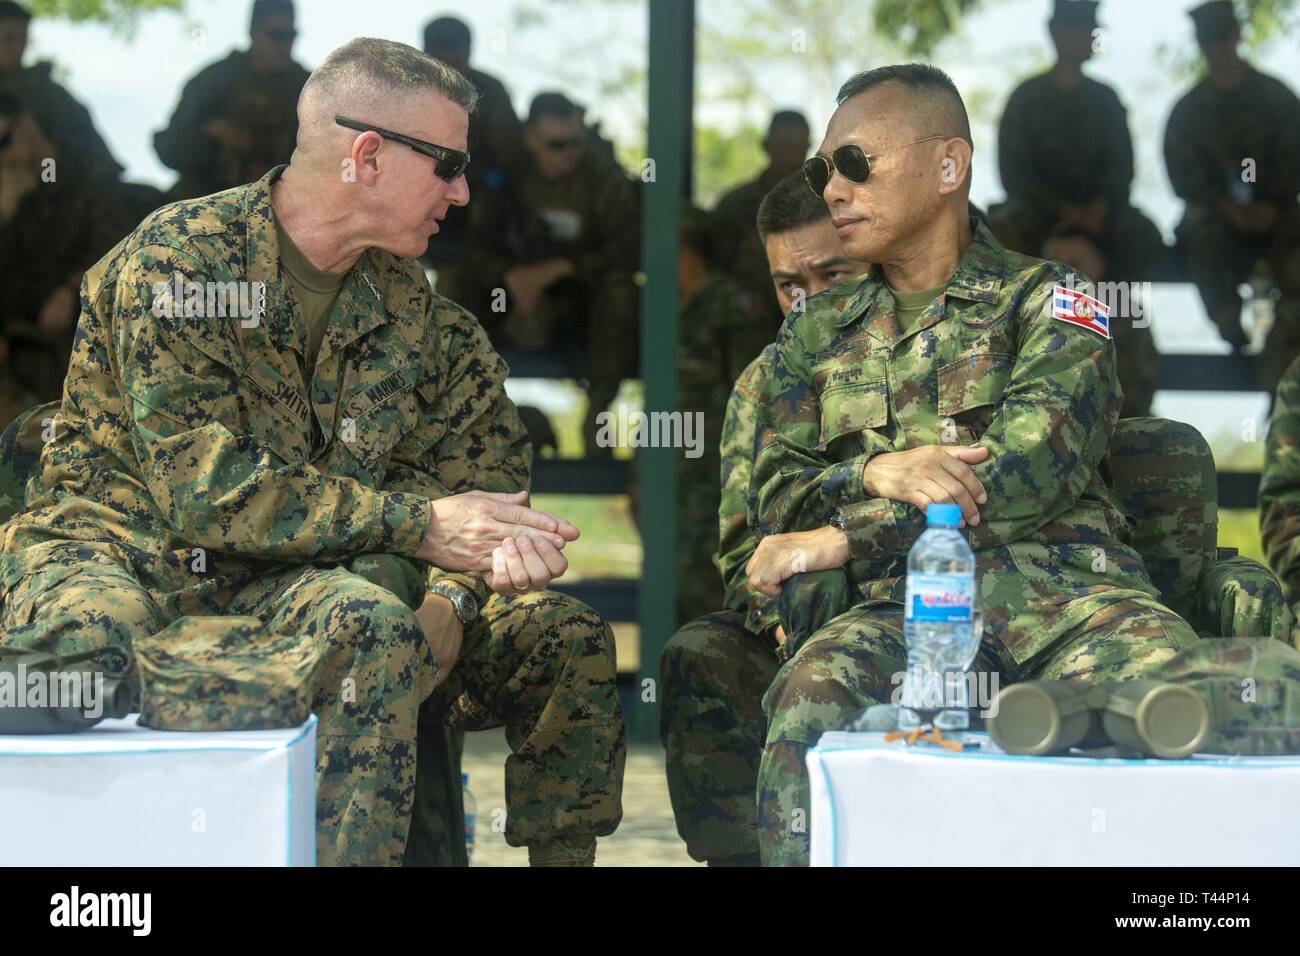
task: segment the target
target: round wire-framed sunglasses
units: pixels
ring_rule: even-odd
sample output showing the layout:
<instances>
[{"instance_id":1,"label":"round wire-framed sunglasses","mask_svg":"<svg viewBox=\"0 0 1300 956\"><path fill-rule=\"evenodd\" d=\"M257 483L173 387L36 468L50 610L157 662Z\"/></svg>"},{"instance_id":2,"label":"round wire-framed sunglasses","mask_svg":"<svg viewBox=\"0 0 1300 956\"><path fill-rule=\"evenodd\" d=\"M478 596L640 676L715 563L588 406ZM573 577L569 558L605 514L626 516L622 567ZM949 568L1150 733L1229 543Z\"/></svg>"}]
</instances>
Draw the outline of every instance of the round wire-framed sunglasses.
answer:
<instances>
[{"instance_id":1,"label":"round wire-framed sunglasses","mask_svg":"<svg viewBox=\"0 0 1300 956\"><path fill-rule=\"evenodd\" d=\"M921 143L949 138L941 135L933 135L907 143L882 150L874 154L868 154L857 144L847 144L834 150L829 157L819 154L805 161L803 168L806 181L814 194L821 197L833 173L837 171L849 181L860 184L866 182L870 177L873 158L892 149L900 149Z\"/></svg>"}]
</instances>

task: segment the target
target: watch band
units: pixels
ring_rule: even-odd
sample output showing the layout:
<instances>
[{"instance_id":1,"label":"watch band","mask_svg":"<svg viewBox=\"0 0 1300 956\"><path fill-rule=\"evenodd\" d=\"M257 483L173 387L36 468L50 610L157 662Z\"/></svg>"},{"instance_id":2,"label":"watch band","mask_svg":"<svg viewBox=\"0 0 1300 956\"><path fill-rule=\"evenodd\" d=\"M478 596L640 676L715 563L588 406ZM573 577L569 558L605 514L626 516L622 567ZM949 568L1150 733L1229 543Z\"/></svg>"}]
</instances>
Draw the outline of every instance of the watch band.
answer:
<instances>
[{"instance_id":1,"label":"watch band","mask_svg":"<svg viewBox=\"0 0 1300 956\"><path fill-rule=\"evenodd\" d=\"M477 618L479 611L477 599L473 594L458 586L439 582L435 582L427 586L427 592L439 595L450 601L458 619L463 626L469 625Z\"/></svg>"}]
</instances>

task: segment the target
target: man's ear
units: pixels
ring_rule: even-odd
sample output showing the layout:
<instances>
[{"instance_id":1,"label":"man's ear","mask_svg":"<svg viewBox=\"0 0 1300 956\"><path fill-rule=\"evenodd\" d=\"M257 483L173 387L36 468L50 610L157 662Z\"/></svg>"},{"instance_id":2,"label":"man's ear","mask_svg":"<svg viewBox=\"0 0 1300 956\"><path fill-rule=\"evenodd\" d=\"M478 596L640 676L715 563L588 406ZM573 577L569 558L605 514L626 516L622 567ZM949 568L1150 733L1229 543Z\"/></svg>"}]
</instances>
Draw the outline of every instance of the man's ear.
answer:
<instances>
[{"instance_id":1,"label":"man's ear","mask_svg":"<svg viewBox=\"0 0 1300 956\"><path fill-rule=\"evenodd\" d=\"M945 141L939 168L939 195L945 196L955 192L965 181L969 172L972 154L971 145L961 138L955 138Z\"/></svg>"},{"instance_id":2,"label":"man's ear","mask_svg":"<svg viewBox=\"0 0 1300 956\"><path fill-rule=\"evenodd\" d=\"M373 185L378 173L378 154L384 142L382 137L372 131L366 131L357 136L353 141L351 155L357 181L368 186Z\"/></svg>"}]
</instances>

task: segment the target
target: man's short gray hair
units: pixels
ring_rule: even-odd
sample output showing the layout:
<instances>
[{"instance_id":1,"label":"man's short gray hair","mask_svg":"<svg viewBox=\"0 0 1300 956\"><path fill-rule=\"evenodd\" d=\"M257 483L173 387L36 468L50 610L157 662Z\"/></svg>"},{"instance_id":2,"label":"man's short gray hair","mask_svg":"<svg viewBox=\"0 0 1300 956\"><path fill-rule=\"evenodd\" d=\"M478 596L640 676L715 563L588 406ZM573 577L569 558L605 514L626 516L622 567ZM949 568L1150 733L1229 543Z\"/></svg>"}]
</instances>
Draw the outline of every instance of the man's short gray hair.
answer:
<instances>
[{"instance_id":1,"label":"man's short gray hair","mask_svg":"<svg viewBox=\"0 0 1300 956\"><path fill-rule=\"evenodd\" d=\"M317 93L328 93L329 99L342 111L364 103L428 91L439 93L468 112L473 112L479 93L468 79L453 68L407 44L378 38L357 38L332 51L311 74L302 90L302 96Z\"/></svg>"}]
</instances>

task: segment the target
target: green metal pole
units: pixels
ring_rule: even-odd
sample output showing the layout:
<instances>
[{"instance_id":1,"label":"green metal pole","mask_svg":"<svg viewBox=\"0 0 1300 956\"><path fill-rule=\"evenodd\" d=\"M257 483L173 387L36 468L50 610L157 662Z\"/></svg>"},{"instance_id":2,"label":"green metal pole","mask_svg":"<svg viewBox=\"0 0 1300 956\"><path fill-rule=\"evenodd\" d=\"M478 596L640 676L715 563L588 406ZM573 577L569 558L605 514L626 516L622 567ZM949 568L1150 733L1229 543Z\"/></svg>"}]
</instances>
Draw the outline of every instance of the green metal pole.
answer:
<instances>
[{"instance_id":1,"label":"green metal pole","mask_svg":"<svg viewBox=\"0 0 1300 956\"><path fill-rule=\"evenodd\" d=\"M642 290L641 360L646 413L677 410L678 283L677 264L680 205L688 187L694 47L694 0L646 0L649 23L647 160L642 173L642 250L645 284ZM657 740L659 711L658 662L675 628L675 574L677 547L676 473L680 448L639 448L640 523L644 553L639 603L640 661L636 702L627 716L630 740L644 742Z\"/></svg>"}]
</instances>

